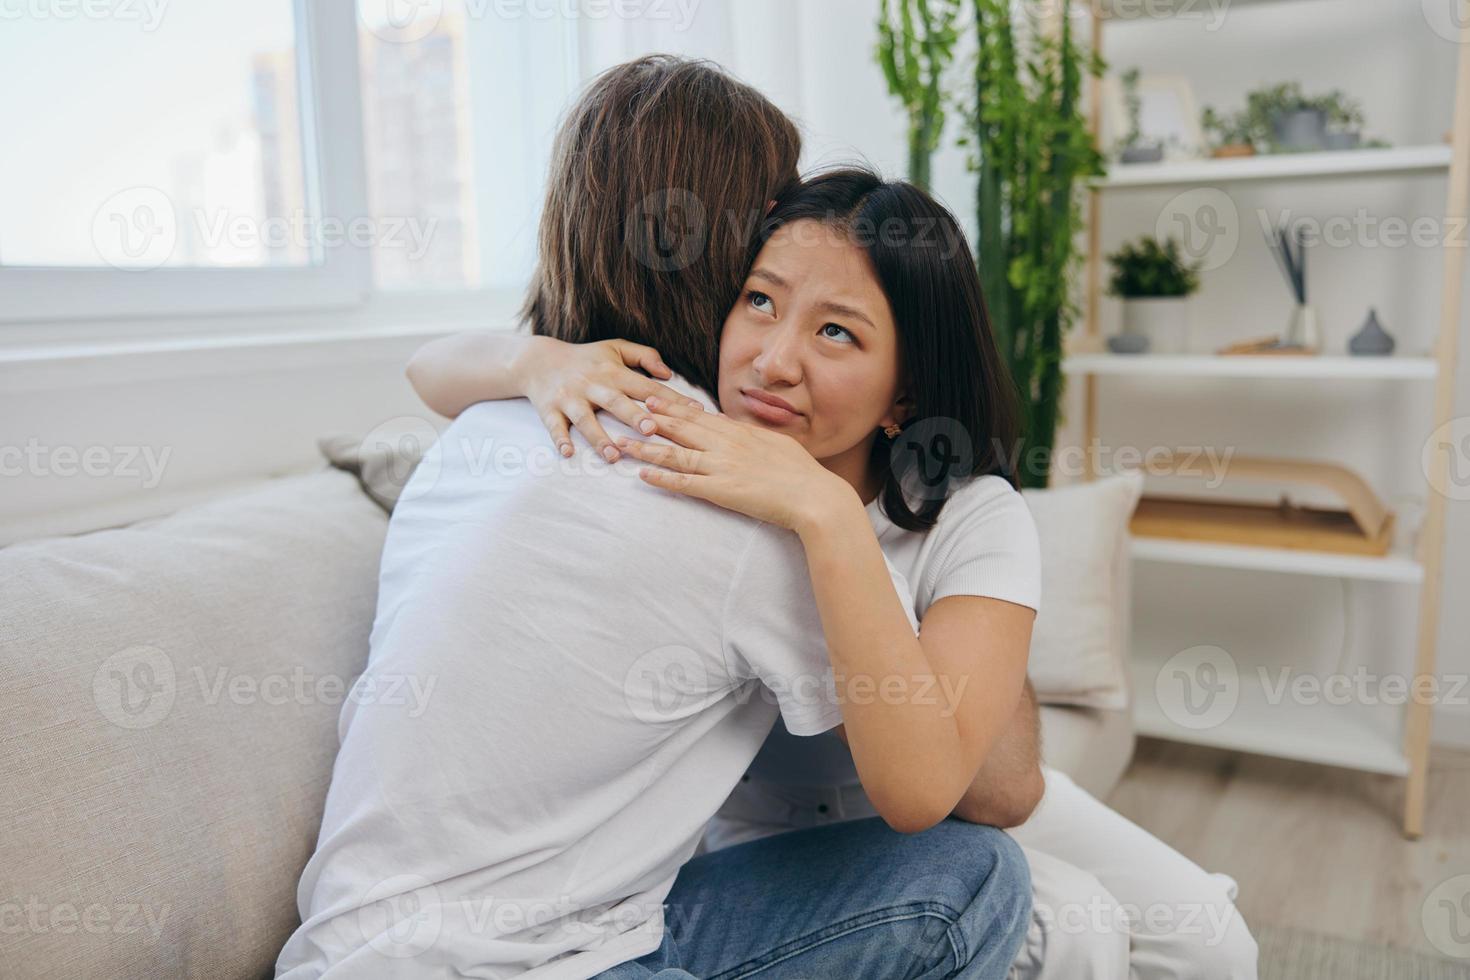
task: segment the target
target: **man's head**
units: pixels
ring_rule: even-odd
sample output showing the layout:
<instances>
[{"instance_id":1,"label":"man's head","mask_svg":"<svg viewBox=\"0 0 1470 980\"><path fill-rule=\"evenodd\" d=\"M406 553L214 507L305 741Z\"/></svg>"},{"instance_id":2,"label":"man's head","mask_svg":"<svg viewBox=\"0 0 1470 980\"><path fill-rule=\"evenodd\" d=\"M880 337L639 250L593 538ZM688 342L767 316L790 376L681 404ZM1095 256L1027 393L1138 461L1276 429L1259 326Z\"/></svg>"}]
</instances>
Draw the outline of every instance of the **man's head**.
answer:
<instances>
[{"instance_id":1,"label":"man's head","mask_svg":"<svg viewBox=\"0 0 1470 980\"><path fill-rule=\"evenodd\" d=\"M796 177L801 140L792 122L762 95L708 63L656 54L611 69L599 76L574 106L556 138L539 238L539 257L525 311L535 333L577 343L622 338L655 346L672 368L710 392L717 391L718 339L724 318L742 290L754 240L767 202Z\"/></svg>"}]
</instances>

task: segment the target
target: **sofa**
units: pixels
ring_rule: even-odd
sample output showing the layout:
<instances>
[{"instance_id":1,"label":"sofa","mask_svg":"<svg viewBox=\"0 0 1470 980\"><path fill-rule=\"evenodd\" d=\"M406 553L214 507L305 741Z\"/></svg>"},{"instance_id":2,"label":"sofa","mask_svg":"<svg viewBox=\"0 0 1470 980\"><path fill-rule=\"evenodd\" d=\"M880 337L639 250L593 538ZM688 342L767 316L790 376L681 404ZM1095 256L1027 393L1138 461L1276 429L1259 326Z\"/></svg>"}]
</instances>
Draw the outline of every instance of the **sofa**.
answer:
<instances>
[{"instance_id":1,"label":"sofa","mask_svg":"<svg viewBox=\"0 0 1470 980\"><path fill-rule=\"evenodd\" d=\"M296 882L315 842L336 749L339 710L365 662L375 605L378 558L389 518L355 473L329 468L287 478L137 525L0 548L0 829L0 974L8 978L149 977L269 978L278 951L297 924ZM1128 763L1134 739L1127 702L1111 708L1048 704L1041 710L1046 759L1094 793L1105 797ZM1115 622L1127 624L1127 550L1119 547L1112 561L1119 585L1111 594Z\"/></svg>"}]
</instances>

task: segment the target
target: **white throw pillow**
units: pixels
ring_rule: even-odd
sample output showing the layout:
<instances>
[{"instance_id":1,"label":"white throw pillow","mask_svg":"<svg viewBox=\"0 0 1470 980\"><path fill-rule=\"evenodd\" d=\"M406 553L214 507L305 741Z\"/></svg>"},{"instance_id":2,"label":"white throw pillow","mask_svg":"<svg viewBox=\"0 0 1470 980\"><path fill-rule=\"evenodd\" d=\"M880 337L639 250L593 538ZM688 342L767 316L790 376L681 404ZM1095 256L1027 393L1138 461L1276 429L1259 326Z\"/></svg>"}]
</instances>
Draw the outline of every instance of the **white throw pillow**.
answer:
<instances>
[{"instance_id":1,"label":"white throw pillow","mask_svg":"<svg viewBox=\"0 0 1470 980\"><path fill-rule=\"evenodd\" d=\"M1123 711L1129 704L1128 658L1131 582L1129 521L1143 489L1143 475L1134 470L1086 483L1056 488L1022 491L1036 523L1041 553L1041 608L1035 621L1028 672L1039 702Z\"/></svg>"}]
</instances>

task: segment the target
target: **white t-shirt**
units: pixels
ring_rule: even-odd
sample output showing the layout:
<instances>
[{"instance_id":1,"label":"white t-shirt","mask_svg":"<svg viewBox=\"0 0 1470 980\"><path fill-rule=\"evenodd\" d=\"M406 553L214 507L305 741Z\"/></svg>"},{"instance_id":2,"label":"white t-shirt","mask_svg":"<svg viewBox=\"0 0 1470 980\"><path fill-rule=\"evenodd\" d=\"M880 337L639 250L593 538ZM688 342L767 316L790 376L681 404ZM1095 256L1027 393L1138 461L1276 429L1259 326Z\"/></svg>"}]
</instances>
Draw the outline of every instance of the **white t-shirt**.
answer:
<instances>
[{"instance_id":1,"label":"white t-shirt","mask_svg":"<svg viewBox=\"0 0 1470 980\"><path fill-rule=\"evenodd\" d=\"M906 588L899 588L919 621L934 602L954 594L996 598L1040 610L1040 551L1035 524L1022 495L1001 476L987 475L968 480L946 503L934 528L927 532L908 531L893 524L882 511L876 498L866 509L890 568L906 580ZM749 771L752 777L764 782L792 786L850 786L860 783L847 745L833 732L813 738L796 738L778 722Z\"/></svg>"},{"instance_id":2,"label":"white t-shirt","mask_svg":"<svg viewBox=\"0 0 1470 980\"><path fill-rule=\"evenodd\" d=\"M803 551L795 534L643 483L631 458L609 466L579 437L573 459L560 459L528 401L476 404L451 425L408 483L389 526L368 666L341 716L339 752L318 842L298 887L301 924L278 958L277 977L584 979L656 948L662 939L662 902L706 824L746 770L779 713L789 731L812 736L842 721ZM430 693L421 704L402 696L412 679ZM712 405L699 391L677 379L673 386ZM637 435L606 416L608 433Z\"/></svg>"}]
</instances>

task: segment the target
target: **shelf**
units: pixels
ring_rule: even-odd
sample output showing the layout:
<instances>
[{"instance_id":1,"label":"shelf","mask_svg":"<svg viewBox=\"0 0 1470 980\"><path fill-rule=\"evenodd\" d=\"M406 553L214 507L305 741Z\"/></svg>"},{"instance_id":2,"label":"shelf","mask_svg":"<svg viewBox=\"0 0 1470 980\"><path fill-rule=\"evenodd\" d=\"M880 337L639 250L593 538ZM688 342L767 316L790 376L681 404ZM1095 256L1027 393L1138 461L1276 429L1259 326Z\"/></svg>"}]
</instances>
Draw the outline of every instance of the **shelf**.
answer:
<instances>
[{"instance_id":1,"label":"shelf","mask_svg":"<svg viewBox=\"0 0 1470 980\"><path fill-rule=\"evenodd\" d=\"M1134 560L1208 567L1228 568L1409 584L1417 584L1423 581L1423 566L1414 559L1401 555L1370 557L1291 549L1262 547L1135 536L1131 541Z\"/></svg>"},{"instance_id":2,"label":"shelf","mask_svg":"<svg viewBox=\"0 0 1470 980\"><path fill-rule=\"evenodd\" d=\"M1091 181L1090 185L1098 188L1159 187L1266 180L1316 178L1347 176L1448 172L1452 156L1452 149L1447 144L1340 151L1266 154L1240 158L1204 159L1142 164L1110 163L1108 177Z\"/></svg>"},{"instance_id":3,"label":"shelf","mask_svg":"<svg viewBox=\"0 0 1470 980\"><path fill-rule=\"evenodd\" d=\"M1395 707L1329 703L1304 704L1292 701L1289 693L1274 702L1257 668L1242 664L1238 670L1238 700L1228 716L1212 727L1191 727L1178 719L1192 719L1183 706L1183 679L1177 701L1169 686L1172 678L1159 679L1167 657L1139 652L1132 661L1135 727L1137 734L1174 741L1398 776L1408 775L1410 765L1397 738L1386 735L1400 709ZM1159 703L1161 686L1172 707L1167 712ZM1267 675L1273 685L1280 683L1274 672ZM1195 716L1204 721L1209 716L1201 713Z\"/></svg>"},{"instance_id":4,"label":"shelf","mask_svg":"<svg viewBox=\"0 0 1470 980\"><path fill-rule=\"evenodd\" d=\"M1198 355L1093 353L1064 356L1062 367L1067 374L1244 378L1290 378L1423 380L1436 378L1438 368L1436 360L1429 357L1385 357L1266 355Z\"/></svg>"},{"instance_id":5,"label":"shelf","mask_svg":"<svg viewBox=\"0 0 1470 980\"><path fill-rule=\"evenodd\" d=\"M1209 7L1194 0L1152 0L1147 4L1142 4L1135 0L1102 0L1101 9L1104 24L1142 22L1152 22L1189 15L1199 18L1212 13ZM1233 0L1232 7L1249 6L1268 6L1274 4L1302 2L1302 0Z\"/></svg>"}]
</instances>

